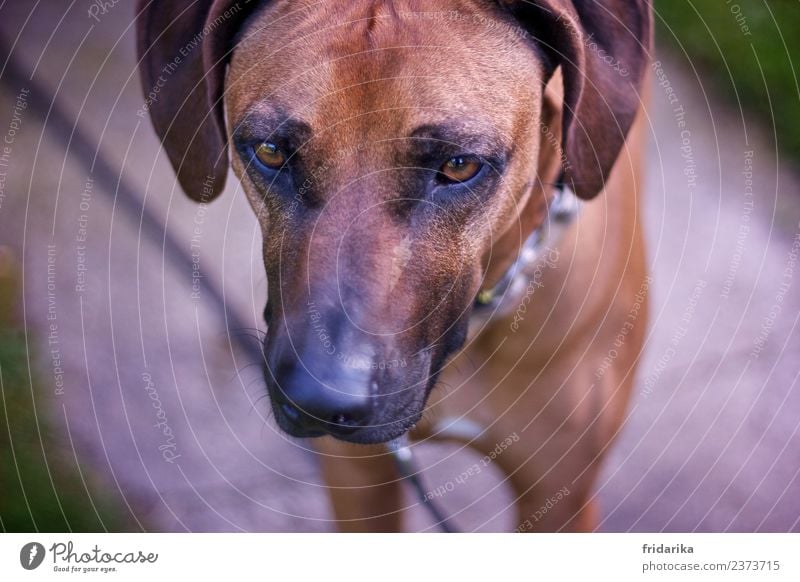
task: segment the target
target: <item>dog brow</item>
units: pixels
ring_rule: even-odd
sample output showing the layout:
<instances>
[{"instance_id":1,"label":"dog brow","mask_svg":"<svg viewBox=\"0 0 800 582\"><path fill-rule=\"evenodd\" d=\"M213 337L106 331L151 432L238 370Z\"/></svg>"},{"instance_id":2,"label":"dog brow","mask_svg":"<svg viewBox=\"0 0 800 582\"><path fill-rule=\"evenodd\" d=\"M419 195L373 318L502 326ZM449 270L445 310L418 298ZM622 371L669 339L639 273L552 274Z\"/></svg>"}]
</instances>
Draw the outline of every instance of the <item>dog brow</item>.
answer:
<instances>
[{"instance_id":1,"label":"dog brow","mask_svg":"<svg viewBox=\"0 0 800 582\"><path fill-rule=\"evenodd\" d=\"M507 150L506 145L496 136L493 128L475 121L469 124L464 124L457 122L447 122L436 124L424 124L417 127L408 135L410 139L431 142L431 149L456 150L462 150L490 157L504 157Z\"/></svg>"},{"instance_id":2,"label":"dog brow","mask_svg":"<svg viewBox=\"0 0 800 582\"><path fill-rule=\"evenodd\" d=\"M244 116L239 120L234 129L234 135L240 140L266 139L276 137L303 142L307 141L312 135L312 128L307 122L289 115L279 109L266 108L261 103L248 109Z\"/></svg>"}]
</instances>

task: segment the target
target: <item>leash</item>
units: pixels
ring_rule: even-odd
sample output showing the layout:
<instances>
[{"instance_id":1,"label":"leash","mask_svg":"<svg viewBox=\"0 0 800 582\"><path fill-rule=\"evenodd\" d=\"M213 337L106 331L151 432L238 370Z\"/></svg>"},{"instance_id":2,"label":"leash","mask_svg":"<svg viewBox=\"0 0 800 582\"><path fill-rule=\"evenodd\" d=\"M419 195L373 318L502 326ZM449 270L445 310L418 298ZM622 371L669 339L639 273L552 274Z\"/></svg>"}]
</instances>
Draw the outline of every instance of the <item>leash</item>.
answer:
<instances>
[{"instance_id":1,"label":"leash","mask_svg":"<svg viewBox=\"0 0 800 582\"><path fill-rule=\"evenodd\" d=\"M496 285L491 289L480 291L475 300L473 319L481 319L484 325L493 318L508 311L507 306L516 304L528 285L533 271L542 258L546 248L557 243L578 215L582 203L566 184L561 183L553 200L548 207L548 215L543 225L532 232L524 243L516 260ZM410 485L426 510L444 533L459 533L458 529L450 523L441 509L427 493L421 479L421 472L415 462L408 435L407 432L387 444L402 479ZM483 427L466 418L449 418L436 423L433 433L436 440L455 440L469 445L479 440L484 431Z\"/></svg>"},{"instance_id":2,"label":"leash","mask_svg":"<svg viewBox=\"0 0 800 582\"><path fill-rule=\"evenodd\" d=\"M421 473L416 466L407 433L389 442L388 446L403 481L408 482L425 508L444 533L459 533L457 529L450 525L444 514L433 500L428 498L420 477Z\"/></svg>"}]
</instances>

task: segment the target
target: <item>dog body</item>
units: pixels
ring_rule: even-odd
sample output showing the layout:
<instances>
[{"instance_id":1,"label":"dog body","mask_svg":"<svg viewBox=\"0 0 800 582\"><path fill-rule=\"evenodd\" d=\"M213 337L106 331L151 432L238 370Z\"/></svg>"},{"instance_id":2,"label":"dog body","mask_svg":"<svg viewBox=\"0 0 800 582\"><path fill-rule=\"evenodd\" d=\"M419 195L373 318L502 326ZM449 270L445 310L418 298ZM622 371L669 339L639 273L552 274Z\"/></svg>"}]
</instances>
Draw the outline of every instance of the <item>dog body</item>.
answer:
<instances>
[{"instance_id":1,"label":"dog body","mask_svg":"<svg viewBox=\"0 0 800 582\"><path fill-rule=\"evenodd\" d=\"M169 97L151 105L152 118L186 192L204 201L221 191L229 159L261 224L269 290L265 377L278 426L294 437L323 437L316 441L341 530L400 530L399 481L383 443L414 429L416 438L445 436L436 421L468 418L484 428L469 444L485 451L515 434L518 439L494 459L511 479L522 530L591 529L591 487L601 458L621 423L644 330L644 259L637 207L640 128L629 131L642 104L638 89L644 75L650 31L649 7L640 2L498 2L486 0L444 0L435 6L410 0L265 2L249 12L228 1L214 0L180 10L166 2L144 2L138 35L145 88L170 71L160 88ZM562 183L587 200L602 191L559 240L552 240L516 309L483 322L473 317L476 296L502 281L531 232L541 227ZM172 57L199 29L202 45L171 68ZM530 520L538 508L562 489L570 493L541 519ZM434 389L440 377L450 390Z\"/></svg>"},{"instance_id":2,"label":"dog body","mask_svg":"<svg viewBox=\"0 0 800 582\"><path fill-rule=\"evenodd\" d=\"M637 197L644 140L643 119L638 120L631 131L623 162L613 171L602 195L608 203L585 204L579 219L534 270L535 279L526 289L525 311L489 322L445 369L441 385L454 388L434 393L425 420L414 435L419 440L448 437L436 429L439 420L469 419L482 428L481 436L454 439L493 459L507 477L513 493L519 531L591 531L596 525L596 510L591 491L601 462L624 420L636 365L646 333L648 284ZM382 448L357 446L328 438L319 441L327 482L330 486L341 529L348 531L398 531L402 528L400 486L395 467ZM496 455L495 447L513 435L520 438ZM542 513L550 498L560 501Z\"/></svg>"}]
</instances>

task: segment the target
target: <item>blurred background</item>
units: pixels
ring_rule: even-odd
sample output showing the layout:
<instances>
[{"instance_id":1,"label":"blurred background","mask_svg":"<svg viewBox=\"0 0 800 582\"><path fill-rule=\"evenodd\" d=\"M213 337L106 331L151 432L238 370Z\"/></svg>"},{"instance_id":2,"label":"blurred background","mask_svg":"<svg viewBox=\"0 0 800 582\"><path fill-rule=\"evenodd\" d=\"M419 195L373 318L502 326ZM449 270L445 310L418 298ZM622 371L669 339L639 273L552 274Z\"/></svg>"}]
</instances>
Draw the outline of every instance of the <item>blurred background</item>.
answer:
<instances>
[{"instance_id":1,"label":"blurred background","mask_svg":"<svg viewBox=\"0 0 800 582\"><path fill-rule=\"evenodd\" d=\"M145 116L135 57L132 2L41 2L0 2L0 244L0 528L4 531L331 531L331 513L313 453L275 430L259 378L256 335L266 291L257 225L236 183L212 206L196 206L181 193ZM650 135L644 215L650 268L653 275L651 325L630 414L597 485L602 531L800 531L800 334L800 274L797 262L800 240L800 91L795 65L800 58L800 1L726 0L702 2L655 1L657 29L649 113ZM494 531L511 529L510 496L499 475L487 470L440 500L463 530ZM427 445L419 452L429 490L447 483L476 461L469 453L443 445ZM435 525L408 493L409 531L435 530Z\"/></svg>"}]
</instances>

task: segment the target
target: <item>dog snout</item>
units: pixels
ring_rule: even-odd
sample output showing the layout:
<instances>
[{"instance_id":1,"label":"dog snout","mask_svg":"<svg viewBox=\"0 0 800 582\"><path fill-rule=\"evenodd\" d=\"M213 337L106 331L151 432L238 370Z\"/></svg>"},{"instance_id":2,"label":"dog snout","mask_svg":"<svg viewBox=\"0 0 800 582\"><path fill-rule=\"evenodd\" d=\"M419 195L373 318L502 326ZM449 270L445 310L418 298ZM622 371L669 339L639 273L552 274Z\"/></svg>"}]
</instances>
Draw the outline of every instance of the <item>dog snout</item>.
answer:
<instances>
[{"instance_id":1,"label":"dog snout","mask_svg":"<svg viewBox=\"0 0 800 582\"><path fill-rule=\"evenodd\" d=\"M272 382L273 409L279 425L292 436L311 437L328 434L338 438L345 438L368 426L373 422L375 398L374 394L375 382L370 367L357 367L349 365L347 361L319 350L309 352L284 354L267 363Z\"/></svg>"},{"instance_id":2,"label":"dog snout","mask_svg":"<svg viewBox=\"0 0 800 582\"><path fill-rule=\"evenodd\" d=\"M333 370L334 366L328 363L328 369L317 374L300 360L286 362L278 366L275 375L275 389L274 410L279 423L291 436L312 437L328 434L338 438L345 438L370 425L373 412L373 398L368 391L370 380L361 370Z\"/></svg>"},{"instance_id":3,"label":"dog snout","mask_svg":"<svg viewBox=\"0 0 800 582\"><path fill-rule=\"evenodd\" d=\"M316 277L310 293L300 284L278 296L267 322L269 329L264 345L266 364L265 377L275 419L280 429L294 437L313 437L330 435L341 440L359 443L385 442L403 434L419 420L428 391L433 381L431 351L421 326L400 324L401 332L386 330L383 320L407 321L417 313L395 301L395 319L383 305L383 286L374 287L374 280L361 279L360 294L355 293L353 283L343 286L320 275Z\"/></svg>"}]
</instances>

